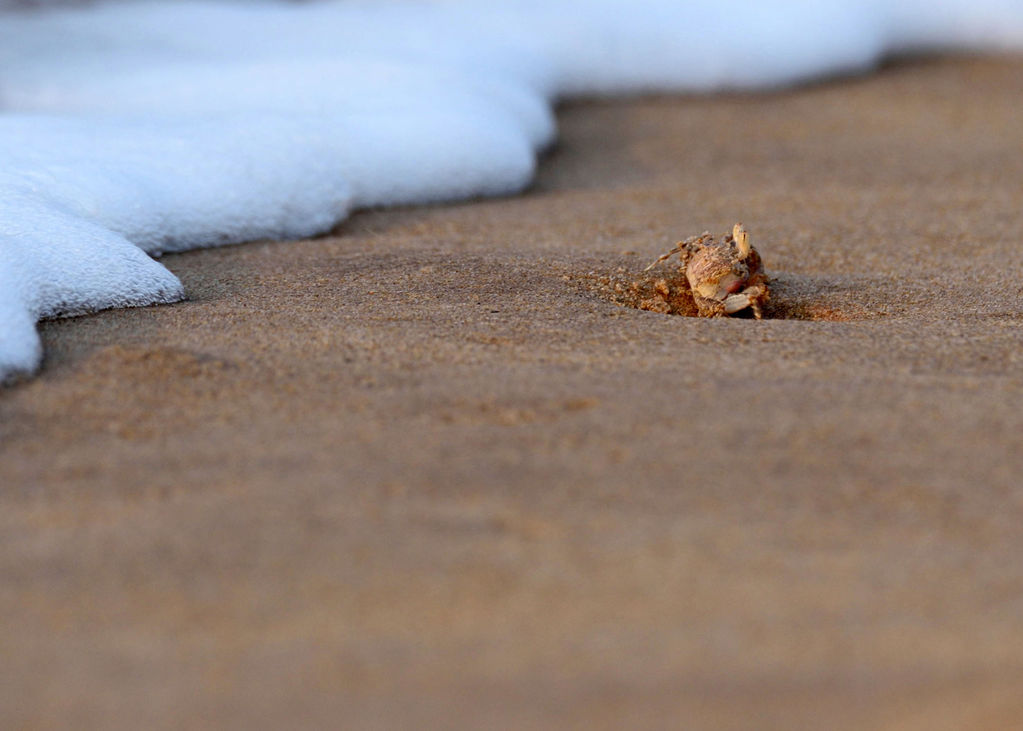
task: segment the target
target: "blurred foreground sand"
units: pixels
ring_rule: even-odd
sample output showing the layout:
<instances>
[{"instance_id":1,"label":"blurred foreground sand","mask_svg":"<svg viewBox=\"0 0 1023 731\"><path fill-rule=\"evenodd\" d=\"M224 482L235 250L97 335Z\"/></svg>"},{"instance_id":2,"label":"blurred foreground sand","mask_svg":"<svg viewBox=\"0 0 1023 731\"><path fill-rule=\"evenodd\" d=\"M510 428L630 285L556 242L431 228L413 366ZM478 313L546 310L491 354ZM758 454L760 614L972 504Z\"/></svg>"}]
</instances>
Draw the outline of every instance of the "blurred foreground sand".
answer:
<instances>
[{"instance_id":1,"label":"blurred foreground sand","mask_svg":"<svg viewBox=\"0 0 1023 731\"><path fill-rule=\"evenodd\" d=\"M951 729L1015 727L1023 716L1023 181L1023 61L959 59L896 65L877 76L773 95L583 103L562 110L563 144L543 163L536 187L522 198L359 214L329 238L253 245L166 258L193 297L179 306L112 312L43 326L48 358L40 378L0 395L0 728L424 728ZM621 308L588 287L589 276L640 268L682 236L728 227L744 220L778 281L778 298L818 305L839 320L690 320Z\"/></svg>"}]
</instances>

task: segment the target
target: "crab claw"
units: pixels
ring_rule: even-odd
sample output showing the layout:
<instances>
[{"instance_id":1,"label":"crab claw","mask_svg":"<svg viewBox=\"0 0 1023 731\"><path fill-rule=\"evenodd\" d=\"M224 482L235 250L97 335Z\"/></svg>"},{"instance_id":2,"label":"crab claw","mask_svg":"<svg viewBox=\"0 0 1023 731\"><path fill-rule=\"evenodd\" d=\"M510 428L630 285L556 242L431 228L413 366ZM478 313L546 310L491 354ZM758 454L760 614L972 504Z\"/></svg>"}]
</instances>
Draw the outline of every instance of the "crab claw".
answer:
<instances>
[{"instance_id":1,"label":"crab claw","mask_svg":"<svg viewBox=\"0 0 1023 731\"><path fill-rule=\"evenodd\" d=\"M722 305L725 314L731 315L744 309L750 306L756 319L761 319L762 315L762 300L765 293L764 289L759 286L750 286L741 292L729 296L723 300Z\"/></svg>"},{"instance_id":2,"label":"crab claw","mask_svg":"<svg viewBox=\"0 0 1023 731\"><path fill-rule=\"evenodd\" d=\"M724 312L729 315L736 313L748 307L752 304L752 298L747 293L739 293L727 297L723 302Z\"/></svg>"}]
</instances>

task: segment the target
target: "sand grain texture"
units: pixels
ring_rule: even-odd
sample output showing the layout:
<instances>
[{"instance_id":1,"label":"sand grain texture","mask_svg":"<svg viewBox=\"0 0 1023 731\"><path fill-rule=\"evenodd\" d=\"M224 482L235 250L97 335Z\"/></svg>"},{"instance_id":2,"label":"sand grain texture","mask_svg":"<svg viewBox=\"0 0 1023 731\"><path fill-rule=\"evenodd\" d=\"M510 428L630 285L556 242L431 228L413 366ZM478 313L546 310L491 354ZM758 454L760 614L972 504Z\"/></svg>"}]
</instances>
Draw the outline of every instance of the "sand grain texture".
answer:
<instances>
[{"instance_id":1,"label":"sand grain texture","mask_svg":"<svg viewBox=\"0 0 1023 731\"><path fill-rule=\"evenodd\" d=\"M1023 201L1023 61L940 59L891 67L877 76L771 95L581 103L561 110L562 144L545 162L534 190L520 198L358 214L329 238L198 252L164 259L191 293L187 303L44 324L47 359L39 378L0 393L0 726L7 728L173 728L418 727L780 729L985 729L1013 727L1023 715L1023 282L1020 212ZM809 319L699 320L618 307L593 282L644 265L684 235L726 229L744 220L774 275L777 312Z\"/></svg>"}]
</instances>

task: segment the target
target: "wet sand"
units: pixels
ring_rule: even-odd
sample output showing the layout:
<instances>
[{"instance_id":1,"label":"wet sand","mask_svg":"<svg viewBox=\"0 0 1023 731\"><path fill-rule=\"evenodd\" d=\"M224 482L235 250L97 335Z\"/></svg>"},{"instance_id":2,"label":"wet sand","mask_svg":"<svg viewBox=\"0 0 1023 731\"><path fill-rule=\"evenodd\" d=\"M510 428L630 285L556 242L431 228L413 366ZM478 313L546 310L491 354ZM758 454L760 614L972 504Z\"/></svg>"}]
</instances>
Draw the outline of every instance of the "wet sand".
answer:
<instances>
[{"instance_id":1,"label":"wet sand","mask_svg":"<svg viewBox=\"0 0 1023 731\"><path fill-rule=\"evenodd\" d=\"M536 185L520 198L359 213L328 238L260 244L166 257L191 294L189 302L44 324L47 359L39 378L0 393L0 722L3 728L389 728L988 729L1013 727L1023 715L1023 245L1023 60L961 58L897 64L875 76L768 95L573 103L561 112L562 142L542 163ZM684 235L728 229L744 220L776 281L774 320L703 320L634 310L609 302L603 278L630 276Z\"/></svg>"}]
</instances>

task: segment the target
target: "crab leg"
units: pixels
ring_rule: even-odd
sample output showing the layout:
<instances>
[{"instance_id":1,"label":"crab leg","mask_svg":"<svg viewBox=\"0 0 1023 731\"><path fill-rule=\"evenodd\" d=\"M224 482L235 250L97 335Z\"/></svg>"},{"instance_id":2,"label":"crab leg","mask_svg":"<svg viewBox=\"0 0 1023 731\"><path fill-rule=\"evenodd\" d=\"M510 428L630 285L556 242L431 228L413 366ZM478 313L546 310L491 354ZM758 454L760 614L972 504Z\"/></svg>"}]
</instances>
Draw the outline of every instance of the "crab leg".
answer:
<instances>
[{"instance_id":1,"label":"crab leg","mask_svg":"<svg viewBox=\"0 0 1023 731\"><path fill-rule=\"evenodd\" d=\"M684 242L678 242L676 247L661 256L645 268L644 271L648 271L662 262L667 260L676 254L682 253L684 245Z\"/></svg>"}]
</instances>

